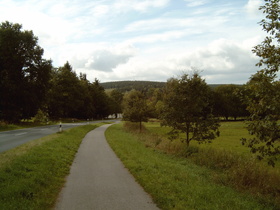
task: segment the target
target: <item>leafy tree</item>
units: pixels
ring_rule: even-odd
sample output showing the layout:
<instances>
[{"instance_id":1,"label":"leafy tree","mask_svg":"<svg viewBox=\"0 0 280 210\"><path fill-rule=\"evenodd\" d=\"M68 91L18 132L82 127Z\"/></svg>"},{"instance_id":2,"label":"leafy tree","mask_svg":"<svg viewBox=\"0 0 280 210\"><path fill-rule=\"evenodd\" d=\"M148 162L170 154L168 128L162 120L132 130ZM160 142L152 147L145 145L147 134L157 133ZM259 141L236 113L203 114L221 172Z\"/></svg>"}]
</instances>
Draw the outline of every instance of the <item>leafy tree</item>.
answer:
<instances>
[{"instance_id":1,"label":"leafy tree","mask_svg":"<svg viewBox=\"0 0 280 210\"><path fill-rule=\"evenodd\" d=\"M42 104L49 86L50 73L52 66L51 61L42 58L44 50L38 45L38 38L34 35L32 31L22 30L22 26L19 24L14 24L7 21L0 24L0 99L0 118L9 121L17 121L23 118L28 118L35 115Z\"/></svg>"},{"instance_id":2,"label":"leafy tree","mask_svg":"<svg viewBox=\"0 0 280 210\"><path fill-rule=\"evenodd\" d=\"M242 88L241 86L230 84L232 85L221 85L215 89L214 110L215 114L219 116L223 116L227 120L230 118L228 117L232 117L236 120L238 116L239 117L243 117L248 116L248 114L246 110L246 106L244 104L241 100L238 94L241 90Z\"/></svg>"},{"instance_id":3,"label":"leafy tree","mask_svg":"<svg viewBox=\"0 0 280 210\"><path fill-rule=\"evenodd\" d=\"M140 132L142 128L142 122L146 122L148 119L148 115L149 115L148 111L148 107L147 107L145 95L139 91L135 90L132 90L124 96L123 105L123 119L128 121L135 122L139 122Z\"/></svg>"},{"instance_id":4,"label":"leafy tree","mask_svg":"<svg viewBox=\"0 0 280 210\"><path fill-rule=\"evenodd\" d=\"M280 110L279 103L280 105L279 81L277 81L277 72L279 71L280 57L280 0L265 0L265 5L260 7L260 8L266 16L259 24L264 28L262 29L268 33L268 35L261 44L257 45L253 50L254 53L261 58L257 66L264 67L252 76L250 80L245 87L246 87L242 97L247 104L247 108L250 113L250 119L248 122L248 131L253 137L249 139L242 138L242 143L252 149L251 152L256 153L259 159L268 158L268 163L273 166L274 166L276 158L280 153L280 147L277 143L280 138L280 129L278 123L280 119Z\"/></svg>"},{"instance_id":5,"label":"leafy tree","mask_svg":"<svg viewBox=\"0 0 280 210\"><path fill-rule=\"evenodd\" d=\"M185 141L188 147L191 141L194 140L198 141L200 143L209 142L219 135L218 129L219 125L218 121L214 118L211 112L210 102L211 90L203 79L196 73L190 76L186 74L182 75L182 77L178 79L172 78L167 82L163 103L163 108L161 116L163 120L163 125L170 126L173 128L171 134L178 136L179 133L185 133L186 135Z\"/></svg>"},{"instance_id":6,"label":"leafy tree","mask_svg":"<svg viewBox=\"0 0 280 210\"><path fill-rule=\"evenodd\" d=\"M162 89L158 88L150 88L147 93L147 103L150 115L150 117L155 118L159 118L160 114L160 108L159 110L160 104L161 104L163 99L162 98L163 94L162 93Z\"/></svg>"},{"instance_id":7,"label":"leafy tree","mask_svg":"<svg viewBox=\"0 0 280 210\"><path fill-rule=\"evenodd\" d=\"M115 89L113 90L112 90L110 94L110 98L112 99L112 111L115 115L117 119L117 113L122 113L122 108L121 104L122 104L124 94L119 91Z\"/></svg>"}]
</instances>

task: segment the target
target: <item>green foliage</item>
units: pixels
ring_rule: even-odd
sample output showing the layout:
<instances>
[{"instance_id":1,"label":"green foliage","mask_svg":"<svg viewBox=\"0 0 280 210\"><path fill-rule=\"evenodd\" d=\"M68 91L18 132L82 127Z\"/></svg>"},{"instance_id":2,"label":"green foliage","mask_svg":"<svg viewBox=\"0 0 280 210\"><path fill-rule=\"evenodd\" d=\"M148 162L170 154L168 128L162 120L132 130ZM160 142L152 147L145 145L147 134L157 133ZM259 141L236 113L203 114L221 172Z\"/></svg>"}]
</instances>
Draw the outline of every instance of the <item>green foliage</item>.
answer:
<instances>
[{"instance_id":1,"label":"green foliage","mask_svg":"<svg viewBox=\"0 0 280 210\"><path fill-rule=\"evenodd\" d=\"M185 133L186 135L185 142L189 145L190 141L194 140L202 143L209 142L219 136L219 132L218 130L219 124L217 120L212 116L210 101L211 91L204 80L196 73L191 76L185 74L179 79L175 79L173 78L168 81L165 90L163 104L163 108L161 112L161 117L164 121L163 120L163 125L171 126L174 130L170 133L176 136L180 133Z\"/></svg>"},{"instance_id":2,"label":"green foliage","mask_svg":"<svg viewBox=\"0 0 280 210\"><path fill-rule=\"evenodd\" d=\"M101 83L101 87L102 86L106 89L115 89L121 92L127 92L133 90L137 90L141 92L145 92L149 91L150 88L162 88L165 86L166 82L162 82L144 81L118 81L114 82L111 82Z\"/></svg>"},{"instance_id":3,"label":"green foliage","mask_svg":"<svg viewBox=\"0 0 280 210\"><path fill-rule=\"evenodd\" d=\"M268 74L272 76L277 72L279 71L279 67L280 61L279 56L280 56L279 52L280 48L279 49L280 37L280 20L279 16L280 12L280 1L278 0L265 0L266 4L260 7L260 8L266 16L266 18L261 21L260 24L263 28L263 30L269 34L262 43L256 46L253 51L255 54L261 58L258 64L256 65L260 66L264 66L264 70L266 74Z\"/></svg>"},{"instance_id":4,"label":"green foliage","mask_svg":"<svg viewBox=\"0 0 280 210\"><path fill-rule=\"evenodd\" d=\"M236 121L237 117L243 117L248 116L248 112L246 111L246 107L242 102L238 94L243 88L242 86L236 85L230 84L232 85L221 85L217 87L214 91L213 95L214 111L215 115L223 117L228 121L229 117L233 117Z\"/></svg>"},{"instance_id":5,"label":"green foliage","mask_svg":"<svg viewBox=\"0 0 280 210\"><path fill-rule=\"evenodd\" d=\"M280 153L280 146L278 142L280 138L280 130L279 126L280 114L280 93L279 95L280 83L277 81L273 81L271 77L259 72L253 76L246 86L246 92L244 95L244 100L248 105L247 110L251 113L250 117L250 121L247 122L247 128L249 132L253 137L248 139L244 137L242 140L243 144L251 148L251 152L256 153L259 159L267 158L269 164L274 166L274 161L277 160L277 157Z\"/></svg>"},{"instance_id":6,"label":"green foliage","mask_svg":"<svg viewBox=\"0 0 280 210\"><path fill-rule=\"evenodd\" d=\"M116 118L118 113L122 113L122 105L121 107L123 100L124 94L119 91L115 89L110 92L110 97L112 100L112 111L116 116Z\"/></svg>"},{"instance_id":7,"label":"green foliage","mask_svg":"<svg viewBox=\"0 0 280 210\"><path fill-rule=\"evenodd\" d=\"M16 122L23 118L28 118L34 116L44 100L49 85L50 73L52 66L51 61L43 59L43 49L38 44L38 38L34 35L32 31L22 30L22 26L18 24L13 24L7 21L0 24L0 98L1 96L0 105L0 118L10 122Z\"/></svg>"},{"instance_id":8,"label":"green foliage","mask_svg":"<svg viewBox=\"0 0 280 210\"><path fill-rule=\"evenodd\" d=\"M109 107L114 106L108 95L107 95L97 79L91 84L86 78L86 74L82 74L78 77L70 64L67 61L64 66L53 70L52 74L51 87L48 93L48 100L47 105L50 116L54 118L77 118L81 119L98 118L102 118L106 117L115 111Z\"/></svg>"},{"instance_id":9,"label":"green foliage","mask_svg":"<svg viewBox=\"0 0 280 210\"><path fill-rule=\"evenodd\" d=\"M136 90L132 90L124 96L123 103L123 119L128 121L135 122L139 122L140 130L141 131L142 126L142 122L146 122L148 120L148 116L149 114L145 96L141 92Z\"/></svg>"},{"instance_id":10,"label":"green foliage","mask_svg":"<svg viewBox=\"0 0 280 210\"><path fill-rule=\"evenodd\" d=\"M49 119L48 114L44 112L43 112L40 108L34 118L34 122L36 123L40 122L38 123L47 123Z\"/></svg>"},{"instance_id":11,"label":"green foliage","mask_svg":"<svg viewBox=\"0 0 280 210\"><path fill-rule=\"evenodd\" d=\"M279 0L265 0L265 5L260 8L266 16L260 23L265 31L269 34L262 43L254 48L253 52L261 58L257 65L264 68L251 77L250 81L246 84L243 99L247 105L250 116L248 123L248 131L253 137L249 139L243 138L243 144L249 147L253 153L257 153L260 160L268 156L268 164L274 166L274 162L280 153L280 147L278 143L280 136L280 131L278 122L280 118L279 103L280 105L279 82L277 79L277 72L279 71L280 57L280 10L280 4Z\"/></svg>"}]
</instances>

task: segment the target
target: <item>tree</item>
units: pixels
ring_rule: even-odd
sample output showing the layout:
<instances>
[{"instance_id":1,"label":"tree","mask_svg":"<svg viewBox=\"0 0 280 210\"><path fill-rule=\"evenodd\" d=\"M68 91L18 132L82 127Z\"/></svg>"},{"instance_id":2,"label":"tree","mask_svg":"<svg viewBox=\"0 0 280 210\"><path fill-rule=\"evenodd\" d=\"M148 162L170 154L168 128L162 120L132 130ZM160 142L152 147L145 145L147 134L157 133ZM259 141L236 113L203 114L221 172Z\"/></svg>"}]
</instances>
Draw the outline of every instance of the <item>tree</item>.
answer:
<instances>
[{"instance_id":1,"label":"tree","mask_svg":"<svg viewBox=\"0 0 280 210\"><path fill-rule=\"evenodd\" d=\"M146 122L148 119L148 115L149 115L145 97L144 94L139 91L136 90L132 90L124 96L123 105L123 119L128 121L135 122L139 122L139 127L141 132L142 126L142 122Z\"/></svg>"},{"instance_id":2,"label":"tree","mask_svg":"<svg viewBox=\"0 0 280 210\"><path fill-rule=\"evenodd\" d=\"M248 127L247 128L249 132L253 137L249 139L243 138L242 143L250 148L252 153L257 153L257 157L260 159L267 158L270 165L274 166L277 157L280 153L280 147L277 143L280 138L280 129L278 123L280 119L280 95L279 90L280 86L277 80L277 72L279 71L280 57L280 0L265 0L265 5L260 7L260 8L266 16L260 23L264 31L265 31L269 34L262 43L256 46L252 51L261 58L257 66L264 67L249 79L251 80L246 85L242 98L247 105L247 109L250 113L250 117L247 123Z\"/></svg>"},{"instance_id":3,"label":"tree","mask_svg":"<svg viewBox=\"0 0 280 210\"><path fill-rule=\"evenodd\" d=\"M52 66L51 61L42 58L44 50L38 45L38 38L34 35L32 31L22 30L22 26L19 24L14 24L7 21L0 24L0 99L0 119L3 119L7 121L17 121L23 118L28 118L35 115L42 104L49 86L50 73Z\"/></svg>"},{"instance_id":4,"label":"tree","mask_svg":"<svg viewBox=\"0 0 280 210\"><path fill-rule=\"evenodd\" d=\"M221 85L216 88L214 92L215 97L214 102L214 111L216 115L225 117L226 121L227 119L228 121L229 117L233 117L236 121L237 117L243 117L248 116L248 114L246 110L246 106L244 104L241 100L238 94L242 89L242 86L240 86L231 84L229 85Z\"/></svg>"},{"instance_id":5,"label":"tree","mask_svg":"<svg viewBox=\"0 0 280 210\"><path fill-rule=\"evenodd\" d=\"M113 90L112 90L110 94L110 98L112 99L112 110L115 115L116 119L118 114L118 113L122 113L122 109L121 105L123 100L123 96L125 96L121 92L115 89Z\"/></svg>"},{"instance_id":6,"label":"tree","mask_svg":"<svg viewBox=\"0 0 280 210\"><path fill-rule=\"evenodd\" d=\"M74 118L79 117L80 107L83 107L84 103L83 97L84 93L82 93L81 89L80 82L76 74L73 70L71 65L67 61L64 66L59 68L53 72L53 77L51 81L52 86L49 92L48 97L48 103L49 113L51 117L60 118L69 118L67 117Z\"/></svg>"},{"instance_id":7,"label":"tree","mask_svg":"<svg viewBox=\"0 0 280 210\"><path fill-rule=\"evenodd\" d=\"M110 103L111 101L109 97L105 92L104 88L100 85L100 83L98 79L95 79L94 83L91 86L90 94L92 95L93 99L93 106L95 110L95 118L102 118L106 117L111 114L112 114L112 111L110 109Z\"/></svg>"},{"instance_id":8,"label":"tree","mask_svg":"<svg viewBox=\"0 0 280 210\"><path fill-rule=\"evenodd\" d=\"M203 79L196 73L190 76L187 74L182 75L180 79L171 78L167 83L165 90L164 98L163 103L163 108L161 116L163 120L163 125L170 126L173 128L171 134L176 134L176 136L180 133L185 133L186 135L185 141L188 147L192 140L196 140L200 143L211 142L215 137L219 136L219 129L218 131L219 124L217 120L213 117L210 104L210 100L211 90Z\"/></svg>"},{"instance_id":9,"label":"tree","mask_svg":"<svg viewBox=\"0 0 280 210\"><path fill-rule=\"evenodd\" d=\"M160 107L162 103L162 89L158 88L150 88L147 93L147 104L149 111L151 119L152 118L159 118L160 116Z\"/></svg>"}]
</instances>

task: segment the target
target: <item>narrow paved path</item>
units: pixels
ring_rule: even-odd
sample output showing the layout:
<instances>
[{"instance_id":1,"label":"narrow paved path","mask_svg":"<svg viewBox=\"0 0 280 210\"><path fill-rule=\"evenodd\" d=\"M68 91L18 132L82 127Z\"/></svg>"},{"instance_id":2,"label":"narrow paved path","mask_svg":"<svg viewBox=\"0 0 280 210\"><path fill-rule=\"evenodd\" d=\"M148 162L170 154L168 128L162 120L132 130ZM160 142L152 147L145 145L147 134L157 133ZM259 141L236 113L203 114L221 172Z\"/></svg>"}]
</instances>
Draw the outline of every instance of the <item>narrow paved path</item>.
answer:
<instances>
[{"instance_id":1,"label":"narrow paved path","mask_svg":"<svg viewBox=\"0 0 280 210\"><path fill-rule=\"evenodd\" d=\"M66 184L59 196L55 209L70 210L150 210L154 210L158 209L150 197L134 179L133 177L118 158L108 144L105 138L104 131L111 125L104 125L88 133L83 140L70 171L70 174L67 179Z\"/></svg>"}]
</instances>

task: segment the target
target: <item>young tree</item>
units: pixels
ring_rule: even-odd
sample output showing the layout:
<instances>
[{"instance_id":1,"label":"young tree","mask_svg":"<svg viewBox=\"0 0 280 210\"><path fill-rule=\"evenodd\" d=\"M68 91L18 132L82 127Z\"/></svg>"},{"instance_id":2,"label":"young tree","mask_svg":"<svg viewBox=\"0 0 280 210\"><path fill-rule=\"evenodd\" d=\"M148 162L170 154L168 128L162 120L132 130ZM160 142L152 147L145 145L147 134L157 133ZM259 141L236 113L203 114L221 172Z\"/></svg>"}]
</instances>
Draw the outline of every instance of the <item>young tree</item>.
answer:
<instances>
[{"instance_id":1,"label":"young tree","mask_svg":"<svg viewBox=\"0 0 280 210\"><path fill-rule=\"evenodd\" d=\"M247 104L247 109L250 113L250 117L247 128L249 132L253 137L249 139L242 138L242 143L250 148L252 153L257 153L259 159L268 158L268 163L273 166L274 166L276 158L280 153L280 148L279 144L276 144L280 137L280 129L278 123L280 119L280 105L279 81L277 81L277 72L279 71L280 57L280 0L265 0L265 5L260 7L260 8L266 16L260 23L264 30L269 34L261 44L256 46L253 50L254 53L261 58L257 66L264 67L251 77L250 81L246 84L243 99Z\"/></svg>"},{"instance_id":2,"label":"young tree","mask_svg":"<svg viewBox=\"0 0 280 210\"><path fill-rule=\"evenodd\" d=\"M148 119L148 108L146 102L145 96L141 92L136 90L132 90L124 96L123 103L123 119L128 121L135 122L139 122L140 132L142 128L142 122L146 122Z\"/></svg>"},{"instance_id":3,"label":"young tree","mask_svg":"<svg viewBox=\"0 0 280 210\"><path fill-rule=\"evenodd\" d=\"M163 120L163 125L170 126L173 128L172 134L185 133L186 135L185 141L188 147L192 140L196 140L200 143L209 142L219 135L219 124L217 120L213 117L210 104L210 95L211 90L203 79L196 73L190 76L185 74L179 79L172 78L168 81L166 86L161 117Z\"/></svg>"},{"instance_id":4,"label":"young tree","mask_svg":"<svg viewBox=\"0 0 280 210\"><path fill-rule=\"evenodd\" d=\"M32 31L22 30L22 26L18 24L14 24L7 21L0 24L0 118L9 121L17 121L23 118L28 118L34 116L45 98L46 93L49 86L50 74L52 67L51 61L42 58L44 50L38 45L38 38L34 35Z\"/></svg>"}]
</instances>

